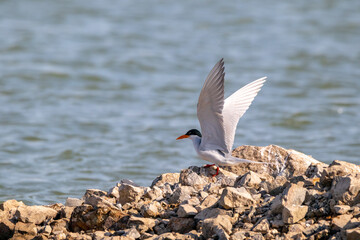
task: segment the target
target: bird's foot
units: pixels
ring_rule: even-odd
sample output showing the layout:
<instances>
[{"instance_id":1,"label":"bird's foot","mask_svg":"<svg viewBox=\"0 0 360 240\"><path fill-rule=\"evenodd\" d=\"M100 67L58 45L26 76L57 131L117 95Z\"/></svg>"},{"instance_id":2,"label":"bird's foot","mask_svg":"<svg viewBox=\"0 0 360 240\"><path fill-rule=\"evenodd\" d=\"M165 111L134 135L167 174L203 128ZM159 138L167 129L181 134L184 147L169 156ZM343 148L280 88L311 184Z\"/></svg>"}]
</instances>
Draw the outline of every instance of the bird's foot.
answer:
<instances>
[{"instance_id":1,"label":"bird's foot","mask_svg":"<svg viewBox=\"0 0 360 240\"><path fill-rule=\"evenodd\" d=\"M214 164L206 164L206 165L202 167L207 168L214 166L216 165Z\"/></svg>"},{"instance_id":2,"label":"bird's foot","mask_svg":"<svg viewBox=\"0 0 360 240\"><path fill-rule=\"evenodd\" d=\"M217 169L216 174L215 174L211 176L214 177L218 175L219 173L219 167L217 167Z\"/></svg>"}]
</instances>

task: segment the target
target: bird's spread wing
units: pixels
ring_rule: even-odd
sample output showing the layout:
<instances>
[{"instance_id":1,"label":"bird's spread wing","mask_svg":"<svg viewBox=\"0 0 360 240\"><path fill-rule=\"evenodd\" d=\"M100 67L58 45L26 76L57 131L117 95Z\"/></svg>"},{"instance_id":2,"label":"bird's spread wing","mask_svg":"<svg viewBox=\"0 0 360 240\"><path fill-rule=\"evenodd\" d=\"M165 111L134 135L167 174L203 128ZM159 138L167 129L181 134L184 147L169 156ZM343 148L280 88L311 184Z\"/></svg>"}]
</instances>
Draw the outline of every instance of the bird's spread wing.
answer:
<instances>
[{"instance_id":1,"label":"bird's spread wing","mask_svg":"<svg viewBox=\"0 0 360 240\"><path fill-rule=\"evenodd\" d=\"M225 141L227 148L228 152L231 152L232 150L236 128L239 120L247 110L251 104L257 94L260 90L266 80L266 76L250 83L238 90L230 96L225 100L222 114L223 116L225 135Z\"/></svg>"},{"instance_id":2,"label":"bird's spread wing","mask_svg":"<svg viewBox=\"0 0 360 240\"><path fill-rule=\"evenodd\" d=\"M219 150L228 153L228 149L225 143L225 135L223 123L223 117L222 115L224 103L224 63L222 58L213 68L207 77L204 84L199 97L197 108L197 115L201 126L202 134L202 138L200 148L204 150Z\"/></svg>"}]
</instances>

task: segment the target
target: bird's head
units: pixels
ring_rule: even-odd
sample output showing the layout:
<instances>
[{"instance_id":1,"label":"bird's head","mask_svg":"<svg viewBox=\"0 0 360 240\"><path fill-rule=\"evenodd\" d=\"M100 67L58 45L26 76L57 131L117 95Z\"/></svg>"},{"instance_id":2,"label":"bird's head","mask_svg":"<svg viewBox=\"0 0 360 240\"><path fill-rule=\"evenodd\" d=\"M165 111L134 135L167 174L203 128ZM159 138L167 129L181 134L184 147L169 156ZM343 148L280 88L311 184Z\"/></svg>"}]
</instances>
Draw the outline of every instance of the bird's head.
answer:
<instances>
[{"instance_id":1,"label":"bird's head","mask_svg":"<svg viewBox=\"0 0 360 240\"><path fill-rule=\"evenodd\" d=\"M186 138L190 138L190 139L197 136L201 138L202 136L200 132L201 131L199 131L196 129L192 129L190 130L185 134L177 138L176 140L178 140Z\"/></svg>"}]
</instances>

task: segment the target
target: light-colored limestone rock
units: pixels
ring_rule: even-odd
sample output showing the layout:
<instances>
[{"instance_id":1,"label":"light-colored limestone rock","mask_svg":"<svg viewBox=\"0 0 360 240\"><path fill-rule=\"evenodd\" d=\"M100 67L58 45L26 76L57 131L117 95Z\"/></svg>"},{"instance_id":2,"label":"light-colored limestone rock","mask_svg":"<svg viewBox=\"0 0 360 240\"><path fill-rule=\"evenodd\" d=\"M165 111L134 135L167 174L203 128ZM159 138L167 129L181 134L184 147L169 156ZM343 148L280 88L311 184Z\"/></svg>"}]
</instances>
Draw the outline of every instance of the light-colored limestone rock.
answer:
<instances>
[{"instance_id":1,"label":"light-colored limestone rock","mask_svg":"<svg viewBox=\"0 0 360 240\"><path fill-rule=\"evenodd\" d=\"M178 216L183 218L186 217L190 217L194 216L199 212L196 209L196 208L189 204L183 204L181 205L180 205L178 210L177 212Z\"/></svg>"},{"instance_id":2,"label":"light-colored limestone rock","mask_svg":"<svg viewBox=\"0 0 360 240\"><path fill-rule=\"evenodd\" d=\"M308 210L308 206L294 205L285 205L282 211L282 218L284 222L284 223L291 224L297 223L299 221L304 218Z\"/></svg>"},{"instance_id":3,"label":"light-colored limestone rock","mask_svg":"<svg viewBox=\"0 0 360 240\"><path fill-rule=\"evenodd\" d=\"M15 215L19 220L25 223L33 223L37 225L42 223L46 220L52 219L56 216L58 212L51 208L43 206L28 206L22 205L17 208Z\"/></svg>"},{"instance_id":4,"label":"light-colored limestone rock","mask_svg":"<svg viewBox=\"0 0 360 240\"><path fill-rule=\"evenodd\" d=\"M230 187L226 187L223 192L219 200L219 204L226 209L236 208L241 207L248 207L254 204L255 202L251 195L244 187L238 188Z\"/></svg>"},{"instance_id":5,"label":"light-colored limestone rock","mask_svg":"<svg viewBox=\"0 0 360 240\"><path fill-rule=\"evenodd\" d=\"M155 179L154 180L151 185L151 187L156 186L160 186L165 184L166 183L172 185L178 183L179 183L180 173L166 173L162 174Z\"/></svg>"}]
</instances>

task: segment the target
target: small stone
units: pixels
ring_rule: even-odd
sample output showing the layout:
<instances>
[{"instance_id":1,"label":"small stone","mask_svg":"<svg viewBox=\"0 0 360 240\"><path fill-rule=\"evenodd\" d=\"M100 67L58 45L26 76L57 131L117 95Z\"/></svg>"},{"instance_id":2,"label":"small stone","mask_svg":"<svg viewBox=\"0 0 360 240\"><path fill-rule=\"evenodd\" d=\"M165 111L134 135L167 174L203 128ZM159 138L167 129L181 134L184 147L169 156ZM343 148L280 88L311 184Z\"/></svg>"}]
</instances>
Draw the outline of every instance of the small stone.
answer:
<instances>
[{"instance_id":1,"label":"small stone","mask_svg":"<svg viewBox=\"0 0 360 240\"><path fill-rule=\"evenodd\" d=\"M351 208L351 207L347 205L336 205L332 207L333 214L334 213L339 215L346 214Z\"/></svg>"},{"instance_id":2,"label":"small stone","mask_svg":"<svg viewBox=\"0 0 360 240\"><path fill-rule=\"evenodd\" d=\"M270 209L272 214L276 214L281 213L283 208L282 201L282 194L277 195L271 202L271 206Z\"/></svg>"},{"instance_id":3,"label":"small stone","mask_svg":"<svg viewBox=\"0 0 360 240\"><path fill-rule=\"evenodd\" d=\"M186 218L176 217L172 217L169 222L168 227L170 230L171 231L181 233L186 233L196 228L196 226L195 222L193 218Z\"/></svg>"},{"instance_id":4,"label":"small stone","mask_svg":"<svg viewBox=\"0 0 360 240\"><path fill-rule=\"evenodd\" d=\"M220 215L226 215L230 216L232 215L232 211L228 211L223 209L217 208L206 208L197 214L194 218L197 220L204 220L210 218L215 218L219 216Z\"/></svg>"},{"instance_id":5,"label":"small stone","mask_svg":"<svg viewBox=\"0 0 360 240\"><path fill-rule=\"evenodd\" d=\"M65 205L65 206L70 207L76 207L82 205L84 202L85 201L81 199L68 197L66 200Z\"/></svg>"},{"instance_id":6,"label":"small stone","mask_svg":"<svg viewBox=\"0 0 360 240\"><path fill-rule=\"evenodd\" d=\"M360 181L358 176L354 176L348 175L349 176L334 177L334 180L330 191L332 195L334 200L341 204L347 205L350 204L352 205L360 202L358 195L360 191Z\"/></svg>"},{"instance_id":7,"label":"small stone","mask_svg":"<svg viewBox=\"0 0 360 240\"><path fill-rule=\"evenodd\" d=\"M252 171L250 171L248 172L239 178L239 180L237 180L234 186L235 187L248 187L256 189L258 189L262 180L261 179L259 176L259 175Z\"/></svg>"},{"instance_id":8,"label":"small stone","mask_svg":"<svg viewBox=\"0 0 360 240\"><path fill-rule=\"evenodd\" d=\"M141 233L148 231L148 230L153 228L156 224L156 220L151 218L145 218L133 216L132 215L129 219L128 223L128 227L130 228L134 227Z\"/></svg>"},{"instance_id":9,"label":"small stone","mask_svg":"<svg viewBox=\"0 0 360 240\"><path fill-rule=\"evenodd\" d=\"M264 239L263 235L259 232L256 232L240 230L231 235L231 240L243 240L247 239L256 240L264 240Z\"/></svg>"},{"instance_id":10,"label":"small stone","mask_svg":"<svg viewBox=\"0 0 360 240\"><path fill-rule=\"evenodd\" d=\"M13 235L15 226L12 222L8 220L8 214L5 212L0 211L0 232L3 239L8 239Z\"/></svg>"},{"instance_id":11,"label":"small stone","mask_svg":"<svg viewBox=\"0 0 360 240\"><path fill-rule=\"evenodd\" d=\"M331 185L332 181L336 176L340 177L343 176L360 174L360 168L358 165L351 163L343 161L335 160L326 168L325 167L323 171L320 178L320 182L324 185L327 186Z\"/></svg>"},{"instance_id":12,"label":"small stone","mask_svg":"<svg viewBox=\"0 0 360 240\"><path fill-rule=\"evenodd\" d=\"M6 217L8 219L12 219L15 215L17 208L21 206L27 206L21 201L12 200L8 200L0 204L0 210L2 210L5 214L6 212L6 216L3 217Z\"/></svg>"},{"instance_id":13,"label":"small stone","mask_svg":"<svg viewBox=\"0 0 360 240\"><path fill-rule=\"evenodd\" d=\"M177 212L177 213L179 217L190 217L195 216L198 212L192 205L188 204L184 204L180 205L180 206Z\"/></svg>"},{"instance_id":14,"label":"small stone","mask_svg":"<svg viewBox=\"0 0 360 240\"><path fill-rule=\"evenodd\" d=\"M348 223L353 217L352 215L348 214L343 214L345 215L340 215L333 218L332 220L331 229L337 231L338 231L345 227Z\"/></svg>"},{"instance_id":15,"label":"small stone","mask_svg":"<svg viewBox=\"0 0 360 240\"><path fill-rule=\"evenodd\" d=\"M34 235L34 237L37 233L37 229L35 224L33 223L24 223L19 221L19 222L16 223L15 228L15 232L18 232L22 234Z\"/></svg>"},{"instance_id":16,"label":"small stone","mask_svg":"<svg viewBox=\"0 0 360 240\"><path fill-rule=\"evenodd\" d=\"M207 208L211 207L217 203L219 199L220 198L213 194L212 195L208 195L201 203L198 207L200 211L206 208Z\"/></svg>"},{"instance_id":17,"label":"small stone","mask_svg":"<svg viewBox=\"0 0 360 240\"><path fill-rule=\"evenodd\" d=\"M53 234L54 232L58 232L66 230L68 227L69 219L66 219L62 218L64 219L60 219L52 221L50 225L52 229Z\"/></svg>"},{"instance_id":18,"label":"small stone","mask_svg":"<svg viewBox=\"0 0 360 240\"><path fill-rule=\"evenodd\" d=\"M240 188L226 187L223 192L220 198L219 203L220 205L226 209L236 208L241 207L247 207L253 205L255 202L250 193L243 187Z\"/></svg>"},{"instance_id":19,"label":"small stone","mask_svg":"<svg viewBox=\"0 0 360 240\"><path fill-rule=\"evenodd\" d=\"M180 175L180 180L179 178L180 183L184 186L191 186L198 190L202 189L208 182L205 179L205 178L199 175L191 169L191 166L190 168L181 170Z\"/></svg>"},{"instance_id":20,"label":"small stone","mask_svg":"<svg viewBox=\"0 0 360 240\"><path fill-rule=\"evenodd\" d=\"M229 235L231 234L232 225L230 219L230 217L225 215L220 215L219 217L213 218L205 219L202 225L202 234L203 234L205 238L210 238L214 236L214 235L218 237L220 239L229 239Z\"/></svg>"},{"instance_id":21,"label":"small stone","mask_svg":"<svg viewBox=\"0 0 360 240\"><path fill-rule=\"evenodd\" d=\"M153 188L147 188L145 191L144 197L147 198L149 198L151 200L156 200L158 201L162 199L163 197L163 192L159 187L155 186L151 187Z\"/></svg>"},{"instance_id":22,"label":"small stone","mask_svg":"<svg viewBox=\"0 0 360 240\"><path fill-rule=\"evenodd\" d=\"M123 205L127 203L133 203L139 201L142 196L144 192L144 191L141 187L137 187L129 184L124 183L119 186L119 193L120 197L118 198L117 203L119 203Z\"/></svg>"},{"instance_id":23,"label":"small stone","mask_svg":"<svg viewBox=\"0 0 360 240\"><path fill-rule=\"evenodd\" d=\"M21 221L25 223L33 223L37 225L38 225L42 223L46 220L54 218L56 216L58 212L51 208L43 206L28 206L22 205L24 206L19 206L16 211L15 216Z\"/></svg>"},{"instance_id":24,"label":"small stone","mask_svg":"<svg viewBox=\"0 0 360 240\"><path fill-rule=\"evenodd\" d=\"M282 197L283 205L283 206L300 205L304 202L307 190L303 187L303 182L299 182L296 184L292 184L287 187L283 193L283 199Z\"/></svg>"},{"instance_id":25,"label":"small stone","mask_svg":"<svg viewBox=\"0 0 360 240\"><path fill-rule=\"evenodd\" d=\"M282 219L275 219L271 221L271 224L272 228L279 228L284 226L284 223Z\"/></svg>"},{"instance_id":26,"label":"small stone","mask_svg":"<svg viewBox=\"0 0 360 240\"><path fill-rule=\"evenodd\" d=\"M360 228L356 228L354 229L350 229L346 230L346 239L349 240L359 240L360 238Z\"/></svg>"},{"instance_id":27,"label":"small stone","mask_svg":"<svg viewBox=\"0 0 360 240\"><path fill-rule=\"evenodd\" d=\"M141 208L141 212L144 217L155 217L159 215L159 209L161 209L161 207L160 203L155 201L156 202L151 202L142 206Z\"/></svg>"},{"instance_id":28,"label":"small stone","mask_svg":"<svg viewBox=\"0 0 360 240\"><path fill-rule=\"evenodd\" d=\"M179 186L173 193L169 199L169 203L172 204L174 204L183 202L183 201L191 198L191 195L195 193L195 189L193 187L189 186Z\"/></svg>"},{"instance_id":29,"label":"small stone","mask_svg":"<svg viewBox=\"0 0 360 240\"><path fill-rule=\"evenodd\" d=\"M290 206L286 206L283 208L282 215L283 222L289 224L293 224L299 221L304 218L308 210L308 206L305 206L294 205Z\"/></svg>"},{"instance_id":30,"label":"small stone","mask_svg":"<svg viewBox=\"0 0 360 240\"><path fill-rule=\"evenodd\" d=\"M119 190L119 186L114 186L116 187L113 187L110 189L109 190L107 193L108 198L109 197L118 199L120 196Z\"/></svg>"},{"instance_id":31,"label":"small stone","mask_svg":"<svg viewBox=\"0 0 360 240\"><path fill-rule=\"evenodd\" d=\"M92 239L95 240L101 240L105 239L106 235L105 237L105 232L103 231L97 231L92 234Z\"/></svg>"},{"instance_id":32,"label":"small stone","mask_svg":"<svg viewBox=\"0 0 360 240\"><path fill-rule=\"evenodd\" d=\"M116 200L108 197L106 192L96 189L88 189L85 194L84 197L84 203L87 204L91 205L95 207L114 207L114 205L116 202Z\"/></svg>"},{"instance_id":33,"label":"small stone","mask_svg":"<svg viewBox=\"0 0 360 240\"><path fill-rule=\"evenodd\" d=\"M151 187L156 186L160 186L165 184L166 183L172 185L179 182L180 174L181 173L164 173L166 174L162 174L159 176L152 182Z\"/></svg>"},{"instance_id":34,"label":"small stone","mask_svg":"<svg viewBox=\"0 0 360 240\"><path fill-rule=\"evenodd\" d=\"M252 231L257 232L266 233L268 232L270 228L270 224L268 220L265 218L261 219L255 224L255 225L252 230Z\"/></svg>"},{"instance_id":35,"label":"small stone","mask_svg":"<svg viewBox=\"0 0 360 240\"><path fill-rule=\"evenodd\" d=\"M305 173L306 177L311 178L320 178L322 173L323 172L325 167L326 167L326 165L317 163L313 164L311 164L307 169Z\"/></svg>"},{"instance_id":36,"label":"small stone","mask_svg":"<svg viewBox=\"0 0 360 240\"><path fill-rule=\"evenodd\" d=\"M121 236L124 236L136 239L141 237L140 233L134 228L130 228L132 229L128 229L124 230L124 234Z\"/></svg>"}]
</instances>

